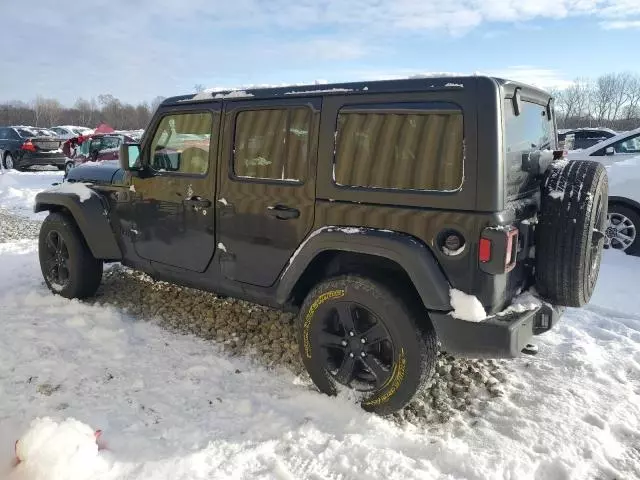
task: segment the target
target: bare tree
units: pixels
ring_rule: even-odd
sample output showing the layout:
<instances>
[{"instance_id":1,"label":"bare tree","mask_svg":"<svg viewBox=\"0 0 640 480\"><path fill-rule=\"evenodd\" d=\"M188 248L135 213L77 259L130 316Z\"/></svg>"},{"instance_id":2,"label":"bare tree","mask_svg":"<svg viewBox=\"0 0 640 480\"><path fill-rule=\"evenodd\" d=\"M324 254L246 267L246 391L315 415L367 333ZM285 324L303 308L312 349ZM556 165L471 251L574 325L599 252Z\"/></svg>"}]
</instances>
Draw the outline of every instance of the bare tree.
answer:
<instances>
[{"instance_id":1,"label":"bare tree","mask_svg":"<svg viewBox=\"0 0 640 480\"><path fill-rule=\"evenodd\" d=\"M195 84L194 89L195 92L198 93L199 93L205 90L205 86L202 84Z\"/></svg>"}]
</instances>

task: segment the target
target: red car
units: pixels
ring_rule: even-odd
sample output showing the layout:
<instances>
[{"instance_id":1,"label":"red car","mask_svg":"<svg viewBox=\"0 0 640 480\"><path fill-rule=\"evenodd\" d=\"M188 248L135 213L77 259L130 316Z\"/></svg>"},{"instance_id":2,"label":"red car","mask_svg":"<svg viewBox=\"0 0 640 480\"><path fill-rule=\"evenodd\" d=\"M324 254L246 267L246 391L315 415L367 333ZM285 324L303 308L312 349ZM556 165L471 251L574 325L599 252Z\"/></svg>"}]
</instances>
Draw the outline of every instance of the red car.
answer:
<instances>
[{"instance_id":1,"label":"red car","mask_svg":"<svg viewBox=\"0 0 640 480\"><path fill-rule=\"evenodd\" d=\"M65 166L65 175L72 168L77 165L90 161L96 162L101 161L115 161L119 160L119 148L122 143L127 142L136 143L135 139L127 135L116 133L111 133L107 134L93 134L85 136L74 137L66 141L63 146L63 151L67 159Z\"/></svg>"}]
</instances>

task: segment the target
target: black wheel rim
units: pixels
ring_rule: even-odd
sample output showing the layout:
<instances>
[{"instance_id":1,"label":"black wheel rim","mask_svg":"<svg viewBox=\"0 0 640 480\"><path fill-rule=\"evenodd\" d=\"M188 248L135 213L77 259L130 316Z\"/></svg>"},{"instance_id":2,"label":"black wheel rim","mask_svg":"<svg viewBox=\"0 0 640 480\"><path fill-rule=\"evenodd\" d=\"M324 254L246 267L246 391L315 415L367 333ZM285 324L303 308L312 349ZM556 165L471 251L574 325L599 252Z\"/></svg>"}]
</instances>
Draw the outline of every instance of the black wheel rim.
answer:
<instances>
[{"instance_id":1,"label":"black wheel rim","mask_svg":"<svg viewBox=\"0 0 640 480\"><path fill-rule=\"evenodd\" d=\"M60 288L64 288L69 283L69 268L68 264L69 258L69 254L67 246L59 232L55 231L51 231L47 234L44 252L45 254L43 265L45 276L49 283Z\"/></svg>"},{"instance_id":2,"label":"black wheel rim","mask_svg":"<svg viewBox=\"0 0 640 480\"><path fill-rule=\"evenodd\" d=\"M394 356L394 346L388 330L379 317L366 307L358 303L346 301L338 302L327 310L319 325L316 336L316 343L323 353L324 367L337 382L361 392L377 391L387 383L391 375Z\"/></svg>"}]
</instances>

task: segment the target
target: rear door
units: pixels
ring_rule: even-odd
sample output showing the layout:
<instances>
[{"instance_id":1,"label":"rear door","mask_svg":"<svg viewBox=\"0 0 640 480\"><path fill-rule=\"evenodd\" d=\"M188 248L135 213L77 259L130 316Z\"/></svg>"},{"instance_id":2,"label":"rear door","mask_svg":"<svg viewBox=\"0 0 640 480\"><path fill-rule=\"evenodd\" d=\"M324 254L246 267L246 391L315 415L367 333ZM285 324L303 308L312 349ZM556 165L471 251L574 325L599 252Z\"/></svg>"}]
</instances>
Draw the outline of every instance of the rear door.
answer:
<instances>
[{"instance_id":1,"label":"rear door","mask_svg":"<svg viewBox=\"0 0 640 480\"><path fill-rule=\"evenodd\" d=\"M313 225L315 196L315 170L317 151L317 136L322 98L297 98L279 100L225 101L224 143L221 163L218 230L220 243L218 247L224 250L221 260L222 271L229 279L261 286L269 286L273 284Z\"/></svg>"}]
</instances>

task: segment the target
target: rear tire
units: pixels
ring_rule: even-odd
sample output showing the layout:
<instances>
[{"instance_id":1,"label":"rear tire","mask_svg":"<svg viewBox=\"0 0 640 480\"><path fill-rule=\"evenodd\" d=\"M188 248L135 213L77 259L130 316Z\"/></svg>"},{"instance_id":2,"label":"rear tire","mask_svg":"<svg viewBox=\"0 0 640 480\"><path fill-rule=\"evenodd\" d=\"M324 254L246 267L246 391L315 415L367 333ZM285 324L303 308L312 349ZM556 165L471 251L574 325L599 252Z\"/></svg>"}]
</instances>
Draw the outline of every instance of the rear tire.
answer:
<instances>
[{"instance_id":1,"label":"rear tire","mask_svg":"<svg viewBox=\"0 0 640 480\"><path fill-rule=\"evenodd\" d=\"M382 284L363 276L347 275L321 282L308 295L297 319L297 337L303 362L312 379L321 392L333 396L342 387L355 391L364 409L382 415L390 414L406 406L425 385L433 372L437 355L437 341L436 334L421 304L403 294L401 290L395 291Z\"/></svg>"},{"instance_id":2,"label":"rear tire","mask_svg":"<svg viewBox=\"0 0 640 480\"><path fill-rule=\"evenodd\" d=\"M12 156L10 153L6 153L3 159L3 165L5 169L9 170L16 169L15 164Z\"/></svg>"},{"instance_id":3,"label":"rear tire","mask_svg":"<svg viewBox=\"0 0 640 480\"><path fill-rule=\"evenodd\" d=\"M580 307L589 302L597 281L605 238L608 186L606 170L601 163L588 161L571 161L555 163L546 175L542 191L540 220L536 230L536 285L540 294L556 305L575 307Z\"/></svg>"},{"instance_id":4,"label":"rear tire","mask_svg":"<svg viewBox=\"0 0 640 480\"><path fill-rule=\"evenodd\" d=\"M94 258L74 220L70 216L60 213L50 213L41 226L39 238L39 257L41 269L45 282L51 291L66 298L86 298L94 295L100 285L103 269L103 262Z\"/></svg>"}]
</instances>

